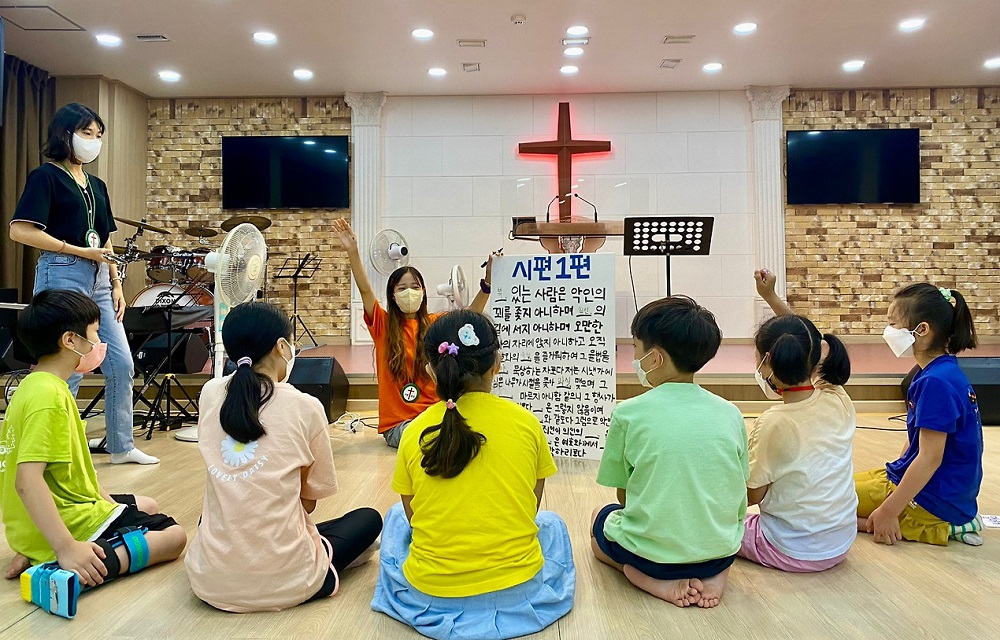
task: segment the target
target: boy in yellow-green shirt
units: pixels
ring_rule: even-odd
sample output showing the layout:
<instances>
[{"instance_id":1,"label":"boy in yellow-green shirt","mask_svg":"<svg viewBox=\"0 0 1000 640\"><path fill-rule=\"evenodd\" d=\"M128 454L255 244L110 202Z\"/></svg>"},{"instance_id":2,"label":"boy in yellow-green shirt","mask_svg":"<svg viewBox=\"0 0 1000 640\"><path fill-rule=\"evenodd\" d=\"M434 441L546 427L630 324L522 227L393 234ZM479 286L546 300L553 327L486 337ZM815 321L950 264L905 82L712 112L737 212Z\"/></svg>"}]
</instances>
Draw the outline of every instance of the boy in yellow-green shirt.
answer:
<instances>
[{"instance_id":1,"label":"boy in yellow-green shirt","mask_svg":"<svg viewBox=\"0 0 1000 640\"><path fill-rule=\"evenodd\" d=\"M617 489L617 502L594 511L591 529L591 549L599 560L622 571L635 586L678 606L714 607L719 603L730 567L740 549L747 506L746 482L749 476L746 430L741 412L734 405L693 383L693 375L715 356L723 338L712 314L687 296L674 296L647 304L633 319L634 368L641 384L651 390L620 403L613 413L596 482Z\"/></svg>"},{"instance_id":2,"label":"boy in yellow-green shirt","mask_svg":"<svg viewBox=\"0 0 1000 640\"><path fill-rule=\"evenodd\" d=\"M81 585L94 587L126 573L134 573L151 564L177 559L187 542L184 530L171 518L159 513L155 500L144 496L110 495L99 486L89 451L84 424L66 381L75 372L88 373L101 364L107 347L99 335L100 310L88 297L69 291L53 289L40 292L19 315L17 332L38 365L21 383L12 398L0 431L0 503L7 542L16 555L5 575L12 580L32 565L54 561L64 570L75 572Z\"/></svg>"}]
</instances>

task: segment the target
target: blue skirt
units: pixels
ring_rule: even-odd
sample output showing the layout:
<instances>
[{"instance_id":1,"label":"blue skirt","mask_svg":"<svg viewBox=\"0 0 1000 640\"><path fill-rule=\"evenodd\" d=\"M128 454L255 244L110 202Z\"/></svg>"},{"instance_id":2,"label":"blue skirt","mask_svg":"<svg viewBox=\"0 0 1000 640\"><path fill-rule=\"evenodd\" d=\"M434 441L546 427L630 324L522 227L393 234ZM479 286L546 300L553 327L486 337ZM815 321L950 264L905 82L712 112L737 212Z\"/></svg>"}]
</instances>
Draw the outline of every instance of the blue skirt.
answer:
<instances>
[{"instance_id":1,"label":"blue skirt","mask_svg":"<svg viewBox=\"0 0 1000 640\"><path fill-rule=\"evenodd\" d=\"M565 523L554 512L542 511L537 514L538 536L544 559L544 566L533 578L521 584L502 590L469 597L445 598L426 595L410 585L403 573L402 566L409 553L412 531L401 504L397 502L385 515L380 554L380 568L371 608L410 626L425 636L440 640L501 640L535 633L547 627L570 611L573 605L575 586L575 570L569 536Z\"/></svg>"}]
</instances>

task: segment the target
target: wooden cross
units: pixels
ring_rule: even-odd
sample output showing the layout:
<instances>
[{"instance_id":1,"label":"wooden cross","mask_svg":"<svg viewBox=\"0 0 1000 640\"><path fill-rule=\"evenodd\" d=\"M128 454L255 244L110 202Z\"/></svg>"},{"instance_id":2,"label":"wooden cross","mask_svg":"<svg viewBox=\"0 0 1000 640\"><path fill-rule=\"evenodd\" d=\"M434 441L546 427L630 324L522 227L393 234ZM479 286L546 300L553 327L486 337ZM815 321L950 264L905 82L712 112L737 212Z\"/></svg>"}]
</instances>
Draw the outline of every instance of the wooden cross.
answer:
<instances>
[{"instance_id":1,"label":"wooden cross","mask_svg":"<svg viewBox=\"0 0 1000 640\"><path fill-rule=\"evenodd\" d=\"M559 106L558 123L558 134L556 140L519 143L518 151L522 154L556 155L558 159L557 164L559 207L559 222L570 222L572 210L571 186L572 180L572 156L577 154L601 152L608 152L612 149L610 141L585 140L576 140L572 139L569 106L569 102L560 102Z\"/></svg>"}]
</instances>

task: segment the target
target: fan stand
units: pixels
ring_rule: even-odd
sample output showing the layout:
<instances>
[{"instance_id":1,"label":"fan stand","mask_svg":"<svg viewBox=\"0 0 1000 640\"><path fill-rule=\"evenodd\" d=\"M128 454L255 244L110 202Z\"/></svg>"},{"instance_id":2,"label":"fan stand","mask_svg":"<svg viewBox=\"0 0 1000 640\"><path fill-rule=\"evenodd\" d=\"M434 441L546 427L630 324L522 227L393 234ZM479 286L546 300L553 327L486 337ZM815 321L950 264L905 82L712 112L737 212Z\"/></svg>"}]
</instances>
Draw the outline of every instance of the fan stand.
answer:
<instances>
[{"instance_id":1,"label":"fan stand","mask_svg":"<svg viewBox=\"0 0 1000 640\"><path fill-rule=\"evenodd\" d=\"M298 328L301 327L303 333L308 336L314 346L319 346L313 334L297 311L298 283L299 279L310 279L320 267L322 259L308 253L300 259L292 257L286 258L273 277L277 279L291 279L293 291L293 313L290 319L292 324L293 334L293 341L298 342L301 335Z\"/></svg>"}]
</instances>

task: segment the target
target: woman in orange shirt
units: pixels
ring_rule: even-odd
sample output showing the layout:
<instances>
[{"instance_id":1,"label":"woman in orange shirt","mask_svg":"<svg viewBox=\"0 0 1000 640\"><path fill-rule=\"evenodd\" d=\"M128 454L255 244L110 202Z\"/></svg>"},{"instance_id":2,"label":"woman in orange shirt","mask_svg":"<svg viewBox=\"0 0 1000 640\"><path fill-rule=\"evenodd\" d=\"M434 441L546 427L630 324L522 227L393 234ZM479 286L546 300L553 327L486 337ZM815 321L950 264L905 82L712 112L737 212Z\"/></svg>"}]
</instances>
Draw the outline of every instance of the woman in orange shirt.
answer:
<instances>
[{"instance_id":1,"label":"woman in orange shirt","mask_svg":"<svg viewBox=\"0 0 1000 640\"><path fill-rule=\"evenodd\" d=\"M389 276L386 291L386 309L381 306L367 276L359 251L356 236L346 219L335 219L333 225L338 238L348 252L352 272L364 305L364 319L375 345L379 406L379 433L390 447L397 448L403 431L412 419L437 401L435 384L426 372L427 356L415 345L422 345L427 328L440 314L429 314L427 310L427 296L424 280L419 271L412 267L400 267ZM484 310L489 297L492 262L492 254L488 259L485 276L480 283L480 291L468 308L480 313Z\"/></svg>"}]
</instances>

